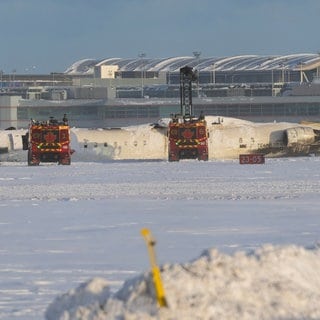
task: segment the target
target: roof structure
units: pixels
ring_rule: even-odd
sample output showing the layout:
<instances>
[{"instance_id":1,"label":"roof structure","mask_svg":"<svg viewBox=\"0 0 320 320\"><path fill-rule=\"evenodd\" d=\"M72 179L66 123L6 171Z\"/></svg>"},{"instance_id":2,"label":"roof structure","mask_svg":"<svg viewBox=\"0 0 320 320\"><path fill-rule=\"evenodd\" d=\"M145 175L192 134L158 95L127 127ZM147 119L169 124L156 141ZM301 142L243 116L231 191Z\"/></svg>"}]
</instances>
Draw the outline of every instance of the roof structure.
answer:
<instances>
[{"instance_id":1,"label":"roof structure","mask_svg":"<svg viewBox=\"0 0 320 320\"><path fill-rule=\"evenodd\" d=\"M311 53L299 53L301 54L279 55L242 55L226 57L211 57L205 58L190 56L185 56L165 58L148 58L143 56L135 58L116 58L116 57L104 59L86 59L80 60L72 64L64 73L74 75L94 74L94 68L104 65L117 65L120 72L125 71L166 72L178 72L180 68L187 65L196 69L200 72L205 71L256 71L284 69L287 70L309 70L320 67L320 55Z\"/></svg>"}]
</instances>

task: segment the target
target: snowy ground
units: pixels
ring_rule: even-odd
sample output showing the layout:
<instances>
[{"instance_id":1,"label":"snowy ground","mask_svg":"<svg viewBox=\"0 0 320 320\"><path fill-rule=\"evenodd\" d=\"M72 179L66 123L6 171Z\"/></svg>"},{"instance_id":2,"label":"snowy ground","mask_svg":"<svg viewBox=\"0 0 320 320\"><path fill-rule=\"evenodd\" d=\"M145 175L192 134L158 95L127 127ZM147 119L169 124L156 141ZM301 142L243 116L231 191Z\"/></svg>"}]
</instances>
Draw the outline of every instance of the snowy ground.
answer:
<instances>
[{"instance_id":1,"label":"snowy ground","mask_svg":"<svg viewBox=\"0 0 320 320\"><path fill-rule=\"evenodd\" d=\"M140 228L149 227L157 240L157 254L159 264L188 262L198 257L206 248L216 248L222 253L231 254L241 250L247 251L259 248L265 244L313 246L319 241L320 217L320 157L268 159L264 165L239 165L237 161L183 161L178 163L158 162L109 162L103 163L73 162L71 166L44 165L29 167L24 163L0 162L0 283L0 319L20 320L43 319L45 310L56 297L92 278L99 277L106 278L113 291L119 290L124 281L149 270L149 262L144 241L140 235Z\"/></svg>"}]
</instances>

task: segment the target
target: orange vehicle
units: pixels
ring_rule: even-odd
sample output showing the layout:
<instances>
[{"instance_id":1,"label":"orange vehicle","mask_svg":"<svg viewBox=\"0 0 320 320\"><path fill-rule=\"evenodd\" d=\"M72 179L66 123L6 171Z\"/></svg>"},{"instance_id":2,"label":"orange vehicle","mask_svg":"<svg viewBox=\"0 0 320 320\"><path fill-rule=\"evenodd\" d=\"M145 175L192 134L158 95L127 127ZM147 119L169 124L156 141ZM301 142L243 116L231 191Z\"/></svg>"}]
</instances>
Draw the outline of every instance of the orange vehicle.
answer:
<instances>
[{"instance_id":1,"label":"orange vehicle","mask_svg":"<svg viewBox=\"0 0 320 320\"><path fill-rule=\"evenodd\" d=\"M178 161L181 159L195 159L207 161L208 159L208 141L206 123L205 119L189 119L188 121L186 120L180 123L173 120L169 125L169 161Z\"/></svg>"},{"instance_id":2,"label":"orange vehicle","mask_svg":"<svg viewBox=\"0 0 320 320\"><path fill-rule=\"evenodd\" d=\"M207 161L208 159L208 132L205 118L202 114L197 118L192 115L192 83L196 78L196 74L191 67L186 66L186 67L180 69L180 91L181 113L182 114L174 115L169 123L168 132L169 147L168 154L168 161L178 161L181 159L195 159Z\"/></svg>"},{"instance_id":3,"label":"orange vehicle","mask_svg":"<svg viewBox=\"0 0 320 320\"><path fill-rule=\"evenodd\" d=\"M42 162L56 162L63 165L71 165L71 155L73 152L70 148L70 130L66 116L64 116L63 121L59 122L55 119L52 116L49 121L40 122L32 120L29 126L28 132L24 138L23 143L23 149L28 151L28 165L31 166L38 165Z\"/></svg>"}]
</instances>

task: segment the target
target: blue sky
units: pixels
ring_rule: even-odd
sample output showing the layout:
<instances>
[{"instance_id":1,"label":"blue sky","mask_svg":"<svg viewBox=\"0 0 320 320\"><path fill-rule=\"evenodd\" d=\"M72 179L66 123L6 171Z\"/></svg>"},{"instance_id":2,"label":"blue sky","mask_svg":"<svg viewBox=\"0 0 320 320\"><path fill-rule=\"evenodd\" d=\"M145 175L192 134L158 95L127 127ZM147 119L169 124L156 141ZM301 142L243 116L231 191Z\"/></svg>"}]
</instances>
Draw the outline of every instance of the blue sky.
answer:
<instances>
[{"instance_id":1,"label":"blue sky","mask_svg":"<svg viewBox=\"0 0 320 320\"><path fill-rule=\"evenodd\" d=\"M317 53L320 49L318 41L320 0L108 0L0 0L0 23L1 31L0 70L10 74L14 69L18 73L39 73L62 72L75 61L85 58L136 57L143 51L148 57L155 58L191 55L193 51L201 51L203 57L240 55L241 54L270 54Z\"/></svg>"}]
</instances>

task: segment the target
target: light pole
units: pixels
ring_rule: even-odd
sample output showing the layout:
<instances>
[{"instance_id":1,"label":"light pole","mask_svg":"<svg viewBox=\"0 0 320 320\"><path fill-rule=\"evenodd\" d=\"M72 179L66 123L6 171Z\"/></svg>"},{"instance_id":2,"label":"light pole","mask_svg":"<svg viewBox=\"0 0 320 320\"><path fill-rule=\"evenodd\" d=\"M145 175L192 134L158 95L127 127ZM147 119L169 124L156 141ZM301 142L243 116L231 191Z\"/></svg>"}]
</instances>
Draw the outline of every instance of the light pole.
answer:
<instances>
[{"instance_id":1,"label":"light pole","mask_svg":"<svg viewBox=\"0 0 320 320\"><path fill-rule=\"evenodd\" d=\"M271 84L272 94L272 98L274 95L274 70L272 67L271 72Z\"/></svg>"},{"instance_id":2,"label":"light pole","mask_svg":"<svg viewBox=\"0 0 320 320\"><path fill-rule=\"evenodd\" d=\"M1 90L3 87L3 70L0 70L1 82Z\"/></svg>"},{"instance_id":3,"label":"light pole","mask_svg":"<svg viewBox=\"0 0 320 320\"><path fill-rule=\"evenodd\" d=\"M284 62L282 62L279 64L282 70L282 85L284 84L285 80L285 69L287 68L286 64L288 59L284 59Z\"/></svg>"},{"instance_id":4,"label":"light pole","mask_svg":"<svg viewBox=\"0 0 320 320\"><path fill-rule=\"evenodd\" d=\"M199 65L200 61L201 52L199 51L194 51L193 54L194 56L197 60L197 65ZM197 97L199 97L199 82L200 72L197 68L198 72L197 77Z\"/></svg>"},{"instance_id":5,"label":"light pole","mask_svg":"<svg viewBox=\"0 0 320 320\"><path fill-rule=\"evenodd\" d=\"M281 81L283 85L284 82L284 64L282 63L280 63L279 66L281 70Z\"/></svg>"},{"instance_id":6,"label":"light pole","mask_svg":"<svg viewBox=\"0 0 320 320\"><path fill-rule=\"evenodd\" d=\"M299 63L300 69L300 84L302 84L303 80L303 67L304 63L302 62Z\"/></svg>"},{"instance_id":7,"label":"light pole","mask_svg":"<svg viewBox=\"0 0 320 320\"><path fill-rule=\"evenodd\" d=\"M10 87L14 87L15 85L15 79L16 69L13 69L12 72L12 85L10 85Z\"/></svg>"},{"instance_id":8,"label":"light pole","mask_svg":"<svg viewBox=\"0 0 320 320\"><path fill-rule=\"evenodd\" d=\"M146 56L146 53L142 52L143 53L139 53L138 56L141 60L141 98L145 97L144 96L144 92L142 91L144 91L143 86L144 88L144 66L142 66L143 60Z\"/></svg>"},{"instance_id":9,"label":"light pole","mask_svg":"<svg viewBox=\"0 0 320 320\"><path fill-rule=\"evenodd\" d=\"M216 63L213 63L212 68L213 66L212 73L212 82L215 86L216 82Z\"/></svg>"}]
</instances>

